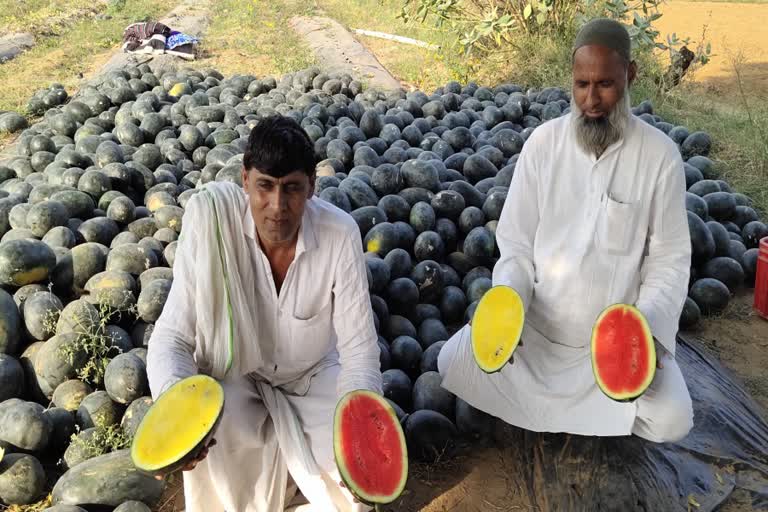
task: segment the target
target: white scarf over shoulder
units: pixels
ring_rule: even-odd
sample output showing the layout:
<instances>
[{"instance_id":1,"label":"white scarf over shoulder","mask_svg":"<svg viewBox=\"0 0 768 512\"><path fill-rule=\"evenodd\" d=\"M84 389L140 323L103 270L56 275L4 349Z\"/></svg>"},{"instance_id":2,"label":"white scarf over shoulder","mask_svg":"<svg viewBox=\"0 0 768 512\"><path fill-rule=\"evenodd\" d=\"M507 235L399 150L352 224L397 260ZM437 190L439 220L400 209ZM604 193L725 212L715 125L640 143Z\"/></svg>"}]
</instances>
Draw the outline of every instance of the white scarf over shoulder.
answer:
<instances>
[{"instance_id":1,"label":"white scarf over shoulder","mask_svg":"<svg viewBox=\"0 0 768 512\"><path fill-rule=\"evenodd\" d=\"M236 337L257 331L251 306L257 303L254 271L248 248L243 242L243 226L240 214L247 205L247 198L240 187L230 183L209 183L190 199L186 207L184 224L194 226L197 242L210 250L196 251L196 339L195 360L200 371L220 380L236 370L238 358ZM274 425L274 432L287 468L299 488L307 499L320 510L337 510L330 499L319 469L308 445L297 417L281 389L255 377L253 382ZM254 352L248 355L251 362L260 357L258 344L248 347Z\"/></svg>"}]
</instances>

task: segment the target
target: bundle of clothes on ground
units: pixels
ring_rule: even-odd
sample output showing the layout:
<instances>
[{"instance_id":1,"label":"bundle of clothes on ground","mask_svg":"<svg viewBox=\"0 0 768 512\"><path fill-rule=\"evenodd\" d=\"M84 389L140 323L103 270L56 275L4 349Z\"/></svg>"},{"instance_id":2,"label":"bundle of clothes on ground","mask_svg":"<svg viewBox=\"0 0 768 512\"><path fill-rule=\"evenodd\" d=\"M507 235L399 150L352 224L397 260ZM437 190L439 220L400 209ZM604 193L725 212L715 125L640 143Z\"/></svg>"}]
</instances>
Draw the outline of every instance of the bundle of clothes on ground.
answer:
<instances>
[{"instance_id":1,"label":"bundle of clothes on ground","mask_svg":"<svg viewBox=\"0 0 768 512\"><path fill-rule=\"evenodd\" d=\"M195 60L195 46L199 43L199 39L193 36L176 31L161 22L148 21L134 23L125 28L123 36L123 51L127 53L142 54L169 54L189 60Z\"/></svg>"}]
</instances>

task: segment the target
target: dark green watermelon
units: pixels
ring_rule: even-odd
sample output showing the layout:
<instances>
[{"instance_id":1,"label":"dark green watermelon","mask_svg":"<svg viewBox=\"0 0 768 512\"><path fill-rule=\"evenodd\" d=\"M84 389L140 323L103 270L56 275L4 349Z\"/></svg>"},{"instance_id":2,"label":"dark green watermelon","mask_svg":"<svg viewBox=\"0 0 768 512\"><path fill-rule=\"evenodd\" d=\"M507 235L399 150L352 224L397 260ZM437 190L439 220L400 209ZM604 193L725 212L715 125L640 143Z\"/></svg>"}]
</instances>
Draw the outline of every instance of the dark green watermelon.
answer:
<instances>
[{"instance_id":1,"label":"dark green watermelon","mask_svg":"<svg viewBox=\"0 0 768 512\"><path fill-rule=\"evenodd\" d=\"M432 410L440 413L447 417L451 417L454 413L456 396L452 393L441 386L442 378L437 371L429 371L421 374L414 383L413 388L413 410Z\"/></svg>"},{"instance_id":2,"label":"dark green watermelon","mask_svg":"<svg viewBox=\"0 0 768 512\"><path fill-rule=\"evenodd\" d=\"M439 458L451 457L458 433L454 424L447 418L434 410L424 409L411 413L405 421L404 430L409 454L413 459L428 462L433 462Z\"/></svg>"},{"instance_id":3,"label":"dark green watermelon","mask_svg":"<svg viewBox=\"0 0 768 512\"><path fill-rule=\"evenodd\" d=\"M768 226L760 221L753 221L746 224L742 229L742 235L745 245L749 249L758 247L760 240L768 236Z\"/></svg>"},{"instance_id":4,"label":"dark green watermelon","mask_svg":"<svg viewBox=\"0 0 768 512\"><path fill-rule=\"evenodd\" d=\"M730 244L731 240L727 229L721 224L715 221L708 221L706 224L712 235L715 245L715 256L728 256L731 247Z\"/></svg>"},{"instance_id":5,"label":"dark green watermelon","mask_svg":"<svg viewBox=\"0 0 768 512\"><path fill-rule=\"evenodd\" d=\"M716 279L727 286L732 295L740 285L744 282L745 278L744 271L740 262L729 257L722 256L714 258L705 263L701 269L701 276L707 278L712 278Z\"/></svg>"},{"instance_id":6,"label":"dark green watermelon","mask_svg":"<svg viewBox=\"0 0 768 512\"><path fill-rule=\"evenodd\" d=\"M732 194L723 191L706 194L703 198L706 201L709 215L717 220L728 220L733 218L735 214L736 204Z\"/></svg>"},{"instance_id":7,"label":"dark green watermelon","mask_svg":"<svg viewBox=\"0 0 768 512\"><path fill-rule=\"evenodd\" d=\"M50 274L56 266L56 256L49 246L39 240L25 239L19 239L0 243L0 285L21 286L34 283L46 283Z\"/></svg>"},{"instance_id":8,"label":"dark green watermelon","mask_svg":"<svg viewBox=\"0 0 768 512\"><path fill-rule=\"evenodd\" d=\"M692 212L687 211L689 230L692 247L692 259L697 263L701 263L705 262L714 256L716 247L714 239L710 230L702 219Z\"/></svg>"},{"instance_id":9,"label":"dark green watermelon","mask_svg":"<svg viewBox=\"0 0 768 512\"><path fill-rule=\"evenodd\" d=\"M129 449L124 449L87 460L64 474L57 482L52 491L53 503L74 505L78 504L101 505L115 507L128 500L137 500L154 507L158 503L165 486L164 482L136 469L132 462ZM121 485L114 485L117 481Z\"/></svg>"},{"instance_id":10,"label":"dark green watermelon","mask_svg":"<svg viewBox=\"0 0 768 512\"><path fill-rule=\"evenodd\" d=\"M745 251L740 261L744 270L745 276L745 283L751 288L755 288L755 283L757 266L759 253L759 248L753 248Z\"/></svg>"},{"instance_id":11,"label":"dark green watermelon","mask_svg":"<svg viewBox=\"0 0 768 512\"><path fill-rule=\"evenodd\" d=\"M706 315L722 312L727 306L730 300L730 292L727 286L717 279L704 277L698 280L694 283L689 292L689 296L697 305L702 313Z\"/></svg>"},{"instance_id":12,"label":"dark green watermelon","mask_svg":"<svg viewBox=\"0 0 768 512\"><path fill-rule=\"evenodd\" d=\"M436 221L436 215L434 210L431 205L425 202L417 202L411 209L409 217L409 223L417 233L434 230Z\"/></svg>"},{"instance_id":13,"label":"dark green watermelon","mask_svg":"<svg viewBox=\"0 0 768 512\"><path fill-rule=\"evenodd\" d=\"M411 380L405 372L401 369L394 368L382 372L383 390L383 396L395 403L403 409L407 411L411 411L412 395L412 384Z\"/></svg>"}]
</instances>

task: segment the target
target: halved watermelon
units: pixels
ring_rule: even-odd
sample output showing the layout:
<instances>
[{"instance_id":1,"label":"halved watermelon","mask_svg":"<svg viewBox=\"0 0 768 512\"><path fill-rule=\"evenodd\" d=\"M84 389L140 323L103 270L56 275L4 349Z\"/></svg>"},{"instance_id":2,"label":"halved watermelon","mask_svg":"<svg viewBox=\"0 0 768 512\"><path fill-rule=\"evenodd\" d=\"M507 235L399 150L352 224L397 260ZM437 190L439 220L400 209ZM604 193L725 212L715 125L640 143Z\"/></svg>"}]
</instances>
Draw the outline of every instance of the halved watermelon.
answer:
<instances>
[{"instance_id":1,"label":"halved watermelon","mask_svg":"<svg viewBox=\"0 0 768 512\"><path fill-rule=\"evenodd\" d=\"M371 506L390 503L397 499L404 490L408 474L408 458L406 442L400 423L394 410L385 398L373 392L365 390L358 390L347 393L336 406L334 421L334 448L335 460L343 481L352 494L363 503Z\"/></svg>"},{"instance_id":2,"label":"halved watermelon","mask_svg":"<svg viewBox=\"0 0 768 512\"><path fill-rule=\"evenodd\" d=\"M224 407L224 393L221 384L211 377L204 375L195 375L177 382L167 389L148 410L136 431L131 446L131 456L134 464L137 468L153 474L169 474L181 468L198 455L210 441L221 419Z\"/></svg>"},{"instance_id":3,"label":"halved watermelon","mask_svg":"<svg viewBox=\"0 0 768 512\"><path fill-rule=\"evenodd\" d=\"M615 304L605 309L598 317L594 325L591 340L591 355L593 370L598 387L610 398L617 401L632 401L644 393L654 378L656 366L656 354L653 336L644 315L634 306L625 304Z\"/></svg>"},{"instance_id":4,"label":"halved watermelon","mask_svg":"<svg viewBox=\"0 0 768 512\"><path fill-rule=\"evenodd\" d=\"M509 286L498 285L490 288L481 298L474 313L471 325L471 339L473 354L478 365L485 373L495 373L508 363L519 343L523 328L525 315L523 301L518 292Z\"/></svg>"}]
</instances>

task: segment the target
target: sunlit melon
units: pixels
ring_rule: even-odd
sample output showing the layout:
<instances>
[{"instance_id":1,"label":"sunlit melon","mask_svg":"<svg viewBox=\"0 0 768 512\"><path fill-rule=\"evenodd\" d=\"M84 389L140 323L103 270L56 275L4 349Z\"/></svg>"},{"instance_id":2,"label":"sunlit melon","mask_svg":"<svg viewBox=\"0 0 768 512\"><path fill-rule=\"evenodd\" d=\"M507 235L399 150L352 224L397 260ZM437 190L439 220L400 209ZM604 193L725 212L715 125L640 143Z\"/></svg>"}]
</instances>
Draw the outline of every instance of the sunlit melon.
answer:
<instances>
[{"instance_id":1,"label":"sunlit melon","mask_svg":"<svg viewBox=\"0 0 768 512\"><path fill-rule=\"evenodd\" d=\"M473 355L478 365L484 372L491 373L499 371L508 363L519 343L524 323L524 307L522 299L514 289L508 286L498 285L490 288L483 296L479 302L473 316L471 326L471 340Z\"/></svg>"},{"instance_id":2,"label":"sunlit melon","mask_svg":"<svg viewBox=\"0 0 768 512\"><path fill-rule=\"evenodd\" d=\"M222 386L214 379L205 375L196 375L177 382L160 395L147 412L136 431L131 448L131 455L135 466L147 472L168 474L182 467L198 455L204 446L208 444L221 418L224 407L224 394Z\"/></svg>"},{"instance_id":3,"label":"sunlit melon","mask_svg":"<svg viewBox=\"0 0 768 512\"><path fill-rule=\"evenodd\" d=\"M655 375L656 357L654 342L649 326L644 316L636 307L625 304L616 304L605 309L599 316L594 324L591 341L591 355L594 374L598 387L610 398L617 401L631 401L642 395L651 383Z\"/></svg>"},{"instance_id":4,"label":"sunlit melon","mask_svg":"<svg viewBox=\"0 0 768 512\"><path fill-rule=\"evenodd\" d=\"M357 390L346 394L336 406L334 422L334 450L336 463L342 478L347 487L360 501L370 505L385 504L393 502L404 490L408 473L408 458L406 442L400 423L394 410L382 396L369 391Z\"/></svg>"}]
</instances>

